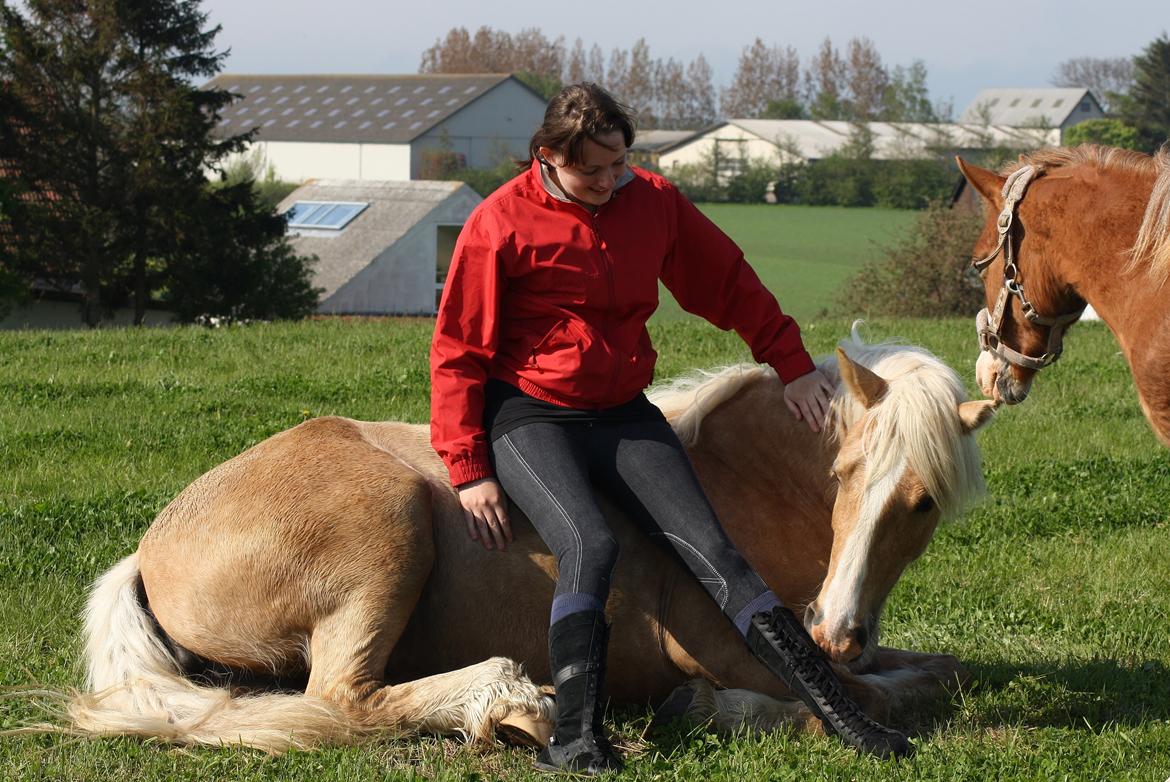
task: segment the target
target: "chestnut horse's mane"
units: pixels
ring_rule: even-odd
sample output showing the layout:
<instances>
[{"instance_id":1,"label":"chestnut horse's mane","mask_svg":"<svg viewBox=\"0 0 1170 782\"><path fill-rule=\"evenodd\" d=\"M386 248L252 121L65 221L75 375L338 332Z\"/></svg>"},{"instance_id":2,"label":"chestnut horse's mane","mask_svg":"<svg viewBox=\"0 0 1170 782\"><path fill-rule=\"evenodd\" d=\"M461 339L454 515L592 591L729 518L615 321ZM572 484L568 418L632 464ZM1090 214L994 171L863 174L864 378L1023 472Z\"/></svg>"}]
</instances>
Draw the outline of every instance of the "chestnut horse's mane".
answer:
<instances>
[{"instance_id":1,"label":"chestnut horse's mane","mask_svg":"<svg viewBox=\"0 0 1170 782\"><path fill-rule=\"evenodd\" d=\"M1150 276L1160 285L1170 276L1170 148L1164 147L1154 156L1123 149L1094 145L1084 145L1070 148L1049 148L1022 155L1019 161L1006 166L1000 173L1006 175L1026 165L1035 166L1039 174L1057 168L1085 165L1105 173L1114 172L1156 177L1140 228L1129 251L1130 259L1124 271L1130 273L1144 266Z\"/></svg>"},{"instance_id":2,"label":"chestnut horse's mane","mask_svg":"<svg viewBox=\"0 0 1170 782\"><path fill-rule=\"evenodd\" d=\"M967 397L962 383L953 370L923 348L894 343L864 344L855 328L851 337L840 344L852 360L866 366L887 380L890 388L872 417L866 418L866 409L849 395L839 382L826 429L829 436L839 438L865 418L865 447L871 484L904 462L917 474L946 516L956 516L965 505L985 492L978 450L973 438L963 436L955 409ZM672 423L680 439L688 445L697 442L704 417L746 387L763 382L780 384L774 370L757 365L736 365L712 372L697 372L651 390L650 399L665 411L675 414ZM839 379L835 355L819 362L819 367L834 380Z\"/></svg>"}]
</instances>

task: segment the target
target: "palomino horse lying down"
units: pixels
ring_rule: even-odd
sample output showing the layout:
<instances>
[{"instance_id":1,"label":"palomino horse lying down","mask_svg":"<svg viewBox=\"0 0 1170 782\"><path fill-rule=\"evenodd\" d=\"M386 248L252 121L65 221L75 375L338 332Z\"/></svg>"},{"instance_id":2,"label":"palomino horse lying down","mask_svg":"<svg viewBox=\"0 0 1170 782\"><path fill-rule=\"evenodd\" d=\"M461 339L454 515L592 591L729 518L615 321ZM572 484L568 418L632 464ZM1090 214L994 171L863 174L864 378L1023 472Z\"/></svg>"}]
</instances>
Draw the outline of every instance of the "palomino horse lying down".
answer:
<instances>
[{"instance_id":1,"label":"palomino horse lying down","mask_svg":"<svg viewBox=\"0 0 1170 782\"><path fill-rule=\"evenodd\" d=\"M135 552L101 576L91 594L85 624L89 690L69 702L72 732L153 736L179 743L240 743L269 750L351 740L376 731L455 732L477 741L490 739L501 722L519 725L538 740L548 735L553 704L536 683L549 681L546 634L556 565L527 521L514 511L515 543L505 552L488 552L466 537L459 504L423 426L321 417L273 436L198 478L158 515ZM821 367L838 382L828 437L813 434L784 408L781 383L771 369L737 368L655 394L682 437L730 537L779 596L804 615L818 644L837 661L845 685L865 708L884 715L937 692L962 672L955 658L879 648L878 618L887 595L905 567L922 553L941 517L953 513L982 488L978 451L971 432L991 417L992 402L968 402L956 374L921 348L861 344L857 335ZM659 702L688 681L692 714L728 727L749 717L759 727L820 725L749 653L740 635L691 575L666 552L616 516L613 523L622 551L607 609L614 627L609 653L608 696L622 701ZM307 676L304 692L247 690L189 674L209 666L250 675Z\"/></svg>"}]
</instances>

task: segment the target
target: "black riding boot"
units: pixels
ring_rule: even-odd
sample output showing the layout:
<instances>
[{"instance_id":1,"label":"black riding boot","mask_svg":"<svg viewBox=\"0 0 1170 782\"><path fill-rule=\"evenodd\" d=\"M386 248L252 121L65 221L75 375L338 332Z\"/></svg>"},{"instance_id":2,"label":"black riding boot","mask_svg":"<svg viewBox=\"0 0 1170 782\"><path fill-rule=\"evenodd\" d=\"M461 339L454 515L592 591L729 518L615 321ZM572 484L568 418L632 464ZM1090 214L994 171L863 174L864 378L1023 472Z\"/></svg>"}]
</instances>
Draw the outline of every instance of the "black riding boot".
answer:
<instances>
[{"instance_id":1,"label":"black riding boot","mask_svg":"<svg viewBox=\"0 0 1170 782\"><path fill-rule=\"evenodd\" d=\"M604 735L602 727L603 692L608 631L603 612L587 611L570 614L551 626L549 639L550 661L556 693L557 719L554 734L547 747L539 753L535 767L545 771L563 771L589 775L622 770L623 764Z\"/></svg>"},{"instance_id":2,"label":"black riding boot","mask_svg":"<svg viewBox=\"0 0 1170 782\"><path fill-rule=\"evenodd\" d=\"M912 754L913 746L903 734L883 726L868 717L853 700L846 695L823 653L792 613L781 605L753 616L747 638L748 645L754 655L789 686L821 721L827 733L838 736L843 742L863 751L882 757L900 758Z\"/></svg>"}]
</instances>

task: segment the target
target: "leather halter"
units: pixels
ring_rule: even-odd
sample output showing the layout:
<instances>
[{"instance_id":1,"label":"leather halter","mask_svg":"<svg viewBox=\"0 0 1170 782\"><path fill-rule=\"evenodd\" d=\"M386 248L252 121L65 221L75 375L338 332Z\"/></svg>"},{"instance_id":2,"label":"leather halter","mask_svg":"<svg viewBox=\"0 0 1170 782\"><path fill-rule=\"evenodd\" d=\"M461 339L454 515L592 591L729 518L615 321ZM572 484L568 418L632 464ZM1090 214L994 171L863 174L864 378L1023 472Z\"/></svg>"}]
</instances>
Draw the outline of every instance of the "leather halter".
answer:
<instances>
[{"instance_id":1,"label":"leather halter","mask_svg":"<svg viewBox=\"0 0 1170 782\"><path fill-rule=\"evenodd\" d=\"M1004 280L993 310L983 309L977 314L977 327L981 350L990 352L1008 362L1027 369L1039 370L1055 362L1062 354L1062 342L1064 331L1084 313L1084 306L1072 313L1054 317L1040 315L1025 295L1023 283L1018 280L1019 270L1016 254L1016 238L1012 231L1018 205L1022 200L1029 184L1038 172L1032 165L1026 165L1011 174L1003 185L1004 205L997 219L998 243L990 254L972 262L973 267L982 274L1002 250L1004 254ZM1010 296L1019 298L1024 317L1032 324L1049 327L1049 335L1045 353L1038 357L1023 354L1003 344L1000 335L1002 321Z\"/></svg>"}]
</instances>

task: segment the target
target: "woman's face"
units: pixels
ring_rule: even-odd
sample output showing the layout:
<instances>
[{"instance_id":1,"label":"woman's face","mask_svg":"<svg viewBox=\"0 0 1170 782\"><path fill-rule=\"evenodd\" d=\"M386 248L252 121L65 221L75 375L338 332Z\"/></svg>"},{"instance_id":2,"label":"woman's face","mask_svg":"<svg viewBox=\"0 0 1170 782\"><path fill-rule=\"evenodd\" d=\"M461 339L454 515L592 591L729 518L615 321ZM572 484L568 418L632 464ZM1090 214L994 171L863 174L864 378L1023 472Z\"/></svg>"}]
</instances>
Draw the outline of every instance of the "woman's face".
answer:
<instances>
[{"instance_id":1,"label":"woman's face","mask_svg":"<svg viewBox=\"0 0 1170 782\"><path fill-rule=\"evenodd\" d=\"M596 141L588 138L583 144L581 163L573 165L562 165L564 157L558 152L546 147L540 147L540 154L552 165L556 181L568 196L589 206L599 206L606 203L612 195L617 182L626 170L626 148L623 135L619 130L599 136Z\"/></svg>"}]
</instances>

